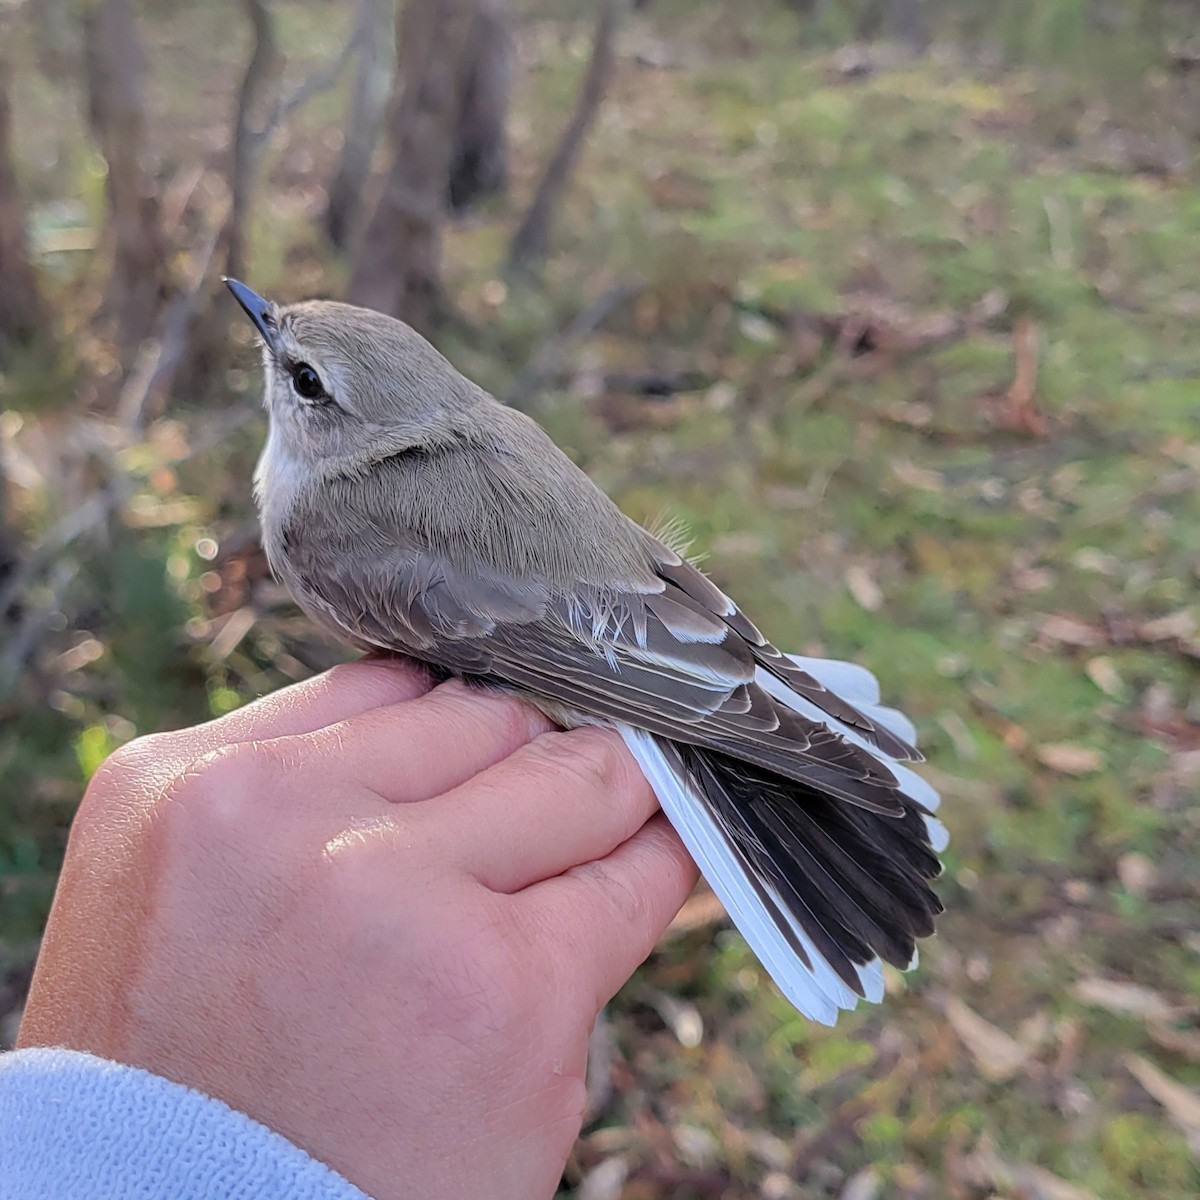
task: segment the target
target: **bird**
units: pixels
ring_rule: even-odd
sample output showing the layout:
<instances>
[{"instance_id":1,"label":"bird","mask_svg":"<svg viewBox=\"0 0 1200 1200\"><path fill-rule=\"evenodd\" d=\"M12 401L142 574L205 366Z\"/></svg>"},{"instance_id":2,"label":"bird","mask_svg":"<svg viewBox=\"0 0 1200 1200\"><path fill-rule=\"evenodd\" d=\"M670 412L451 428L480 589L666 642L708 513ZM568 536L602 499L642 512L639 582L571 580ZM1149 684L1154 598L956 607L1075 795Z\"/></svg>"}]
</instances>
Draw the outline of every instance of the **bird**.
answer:
<instances>
[{"instance_id":1,"label":"bird","mask_svg":"<svg viewBox=\"0 0 1200 1200\"><path fill-rule=\"evenodd\" d=\"M633 521L528 417L469 381L416 330L383 313L323 299L278 306L235 279L225 281L262 339L268 433L255 473L254 489L268 561L304 612L336 636L363 650L405 655L426 664L436 676L517 693L565 729L597 724L617 730L715 894L778 988L805 1017L828 1026L861 1001L884 997L883 962L907 971L943 909L933 886L949 835L936 816L939 794L910 764L921 762L911 721L880 703L878 683L866 669L850 663L785 655L676 544Z\"/></svg>"}]
</instances>

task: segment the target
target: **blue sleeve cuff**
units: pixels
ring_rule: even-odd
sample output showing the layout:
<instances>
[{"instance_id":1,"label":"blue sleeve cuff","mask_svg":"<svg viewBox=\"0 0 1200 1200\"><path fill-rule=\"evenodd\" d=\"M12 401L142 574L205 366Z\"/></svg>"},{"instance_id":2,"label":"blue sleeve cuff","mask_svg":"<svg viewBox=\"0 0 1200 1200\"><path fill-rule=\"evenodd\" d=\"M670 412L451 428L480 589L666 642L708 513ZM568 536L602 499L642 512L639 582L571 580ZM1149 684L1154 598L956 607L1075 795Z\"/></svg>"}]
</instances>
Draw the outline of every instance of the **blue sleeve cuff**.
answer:
<instances>
[{"instance_id":1,"label":"blue sleeve cuff","mask_svg":"<svg viewBox=\"0 0 1200 1200\"><path fill-rule=\"evenodd\" d=\"M221 1102L143 1070L67 1049L30 1049L0 1055L0 1200L81 1200L105 1195L141 1200L274 1200L367 1200L364 1192L275 1132Z\"/></svg>"}]
</instances>

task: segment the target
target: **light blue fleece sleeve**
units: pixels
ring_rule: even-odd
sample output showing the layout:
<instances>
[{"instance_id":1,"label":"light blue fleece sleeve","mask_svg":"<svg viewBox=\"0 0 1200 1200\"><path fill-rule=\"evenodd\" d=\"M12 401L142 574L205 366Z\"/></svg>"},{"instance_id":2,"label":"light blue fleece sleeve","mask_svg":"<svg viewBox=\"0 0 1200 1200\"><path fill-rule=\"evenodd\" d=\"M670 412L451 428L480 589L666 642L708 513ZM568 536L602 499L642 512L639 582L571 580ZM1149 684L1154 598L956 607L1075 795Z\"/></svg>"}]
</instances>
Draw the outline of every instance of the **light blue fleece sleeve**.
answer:
<instances>
[{"instance_id":1,"label":"light blue fleece sleeve","mask_svg":"<svg viewBox=\"0 0 1200 1200\"><path fill-rule=\"evenodd\" d=\"M275 1132L214 1099L140 1069L64 1049L30 1049L0 1055L0 1200L95 1200L101 1196L141 1200L368 1200L363 1192Z\"/></svg>"}]
</instances>

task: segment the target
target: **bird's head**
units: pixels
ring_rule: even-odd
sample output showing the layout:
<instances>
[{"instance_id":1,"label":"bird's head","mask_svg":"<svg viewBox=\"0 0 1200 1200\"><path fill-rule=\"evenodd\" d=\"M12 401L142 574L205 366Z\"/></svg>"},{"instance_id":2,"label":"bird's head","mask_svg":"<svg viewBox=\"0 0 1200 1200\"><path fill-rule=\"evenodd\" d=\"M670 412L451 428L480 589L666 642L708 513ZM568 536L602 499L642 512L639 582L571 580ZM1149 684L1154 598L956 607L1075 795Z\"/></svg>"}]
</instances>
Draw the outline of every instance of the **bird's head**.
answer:
<instances>
[{"instance_id":1,"label":"bird's head","mask_svg":"<svg viewBox=\"0 0 1200 1200\"><path fill-rule=\"evenodd\" d=\"M284 306L268 301L238 281L229 279L225 282L260 334L264 344L265 401L276 451L323 473L367 469L372 462L415 447L432 447L454 436L466 412L482 394L422 337L403 322L377 312L337 302L315 300Z\"/></svg>"}]
</instances>

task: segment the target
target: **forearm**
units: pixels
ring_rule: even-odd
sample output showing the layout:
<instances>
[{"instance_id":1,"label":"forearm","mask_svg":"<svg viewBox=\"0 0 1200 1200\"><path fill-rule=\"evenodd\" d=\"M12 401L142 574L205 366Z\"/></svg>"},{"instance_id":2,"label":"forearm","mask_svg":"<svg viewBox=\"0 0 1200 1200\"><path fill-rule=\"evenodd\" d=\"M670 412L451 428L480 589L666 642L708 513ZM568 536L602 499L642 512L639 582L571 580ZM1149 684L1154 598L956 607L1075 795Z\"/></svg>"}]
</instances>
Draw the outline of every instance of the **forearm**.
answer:
<instances>
[{"instance_id":1,"label":"forearm","mask_svg":"<svg viewBox=\"0 0 1200 1200\"><path fill-rule=\"evenodd\" d=\"M174 1200L363 1200L365 1193L273 1131L219 1101L145 1071L73 1051L58 1049L31 1049L0 1056L0 1200L30 1200L51 1196L59 1200L85 1200L94 1196L170 1197Z\"/></svg>"}]
</instances>

